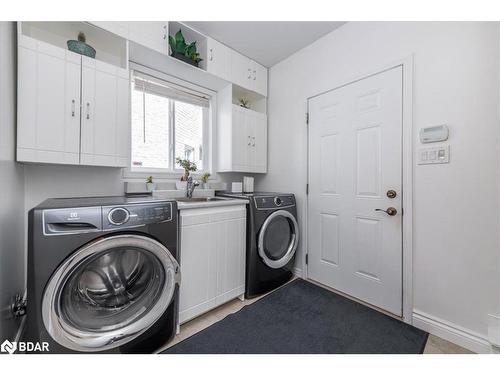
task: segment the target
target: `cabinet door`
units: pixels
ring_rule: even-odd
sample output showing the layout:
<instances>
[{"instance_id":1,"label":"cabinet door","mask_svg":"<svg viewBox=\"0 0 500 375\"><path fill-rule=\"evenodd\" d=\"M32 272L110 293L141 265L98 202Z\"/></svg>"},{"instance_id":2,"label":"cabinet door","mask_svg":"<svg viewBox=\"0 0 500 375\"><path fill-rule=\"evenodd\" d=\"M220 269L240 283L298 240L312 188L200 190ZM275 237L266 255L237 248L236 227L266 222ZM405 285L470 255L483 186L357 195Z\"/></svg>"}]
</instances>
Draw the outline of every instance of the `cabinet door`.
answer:
<instances>
[{"instance_id":1,"label":"cabinet door","mask_svg":"<svg viewBox=\"0 0 500 375\"><path fill-rule=\"evenodd\" d=\"M267 97L267 68L255 62L252 62L252 74L253 86L253 90L262 95Z\"/></svg>"},{"instance_id":2,"label":"cabinet door","mask_svg":"<svg viewBox=\"0 0 500 375\"><path fill-rule=\"evenodd\" d=\"M68 164L79 164L80 107L80 78L81 56L66 50L20 35L19 39L18 60L18 118L17 161L39 162Z\"/></svg>"},{"instance_id":3,"label":"cabinet door","mask_svg":"<svg viewBox=\"0 0 500 375\"><path fill-rule=\"evenodd\" d=\"M255 137L254 146L255 158L254 171L258 173L267 173L267 116L264 114L255 112L254 117L255 118L254 125L254 129Z\"/></svg>"},{"instance_id":4,"label":"cabinet door","mask_svg":"<svg viewBox=\"0 0 500 375\"><path fill-rule=\"evenodd\" d=\"M217 76L226 80L231 80L230 67L230 49L224 45L210 38L207 38L207 61L206 63L207 71Z\"/></svg>"},{"instance_id":5,"label":"cabinet door","mask_svg":"<svg viewBox=\"0 0 500 375\"><path fill-rule=\"evenodd\" d=\"M230 81L244 88L251 89L251 82L252 72L250 59L242 55L235 51L231 50L230 52L231 58L231 77Z\"/></svg>"},{"instance_id":6,"label":"cabinet door","mask_svg":"<svg viewBox=\"0 0 500 375\"><path fill-rule=\"evenodd\" d=\"M257 138L256 129L256 118L254 112L250 110L243 109L243 115L245 119L246 124L247 134L249 142L247 150L247 172L255 172L256 166L256 157L257 159L256 150L256 136Z\"/></svg>"},{"instance_id":7,"label":"cabinet door","mask_svg":"<svg viewBox=\"0 0 500 375\"><path fill-rule=\"evenodd\" d=\"M251 141L248 131L248 122L241 107L233 104L232 121L232 160L233 170L244 172L248 171L249 156L249 152Z\"/></svg>"},{"instance_id":8,"label":"cabinet door","mask_svg":"<svg viewBox=\"0 0 500 375\"><path fill-rule=\"evenodd\" d=\"M217 264L217 293L216 304L218 305L226 302L244 293L245 277L246 235L246 210L244 206L239 206L226 209L220 217L226 219L214 223L214 236Z\"/></svg>"},{"instance_id":9,"label":"cabinet door","mask_svg":"<svg viewBox=\"0 0 500 375\"><path fill-rule=\"evenodd\" d=\"M82 64L82 113L81 136L81 164L90 165L111 166L124 167L128 165L125 148L130 131L129 112L129 94L130 88L128 84L128 71L93 59L83 57Z\"/></svg>"},{"instance_id":10,"label":"cabinet door","mask_svg":"<svg viewBox=\"0 0 500 375\"><path fill-rule=\"evenodd\" d=\"M180 263L182 280L180 286L179 311L179 316L180 324L215 307L216 301L216 257L213 238L213 228L210 222L210 216L205 213L199 213L200 210L181 211L180 246Z\"/></svg>"},{"instance_id":11,"label":"cabinet door","mask_svg":"<svg viewBox=\"0 0 500 375\"><path fill-rule=\"evenodd\" d=\"M168 54L168 37L167 22L151 21L131 21L129 24L129 39L132 41L150 48L164 54Z\"/></svg>"}]
</instances>

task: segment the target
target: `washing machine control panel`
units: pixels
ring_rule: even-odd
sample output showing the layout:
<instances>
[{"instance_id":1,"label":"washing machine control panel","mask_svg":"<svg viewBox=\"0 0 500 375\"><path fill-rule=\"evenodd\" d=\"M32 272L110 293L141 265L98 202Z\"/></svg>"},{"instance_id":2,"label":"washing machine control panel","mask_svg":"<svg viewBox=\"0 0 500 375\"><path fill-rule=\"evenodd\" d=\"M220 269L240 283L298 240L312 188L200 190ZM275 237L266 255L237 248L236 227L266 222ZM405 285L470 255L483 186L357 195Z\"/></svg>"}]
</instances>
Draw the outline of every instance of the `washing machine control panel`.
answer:
<instances>
[{"instance_id":1,"label":"washing machine control panel","mask_svg":"<svg viewBox=\"0 0 500 375\"><path fill-rule=\"evenodd\" d=\"M281 195L277 196L260 196L254 197L255 207L260 210L279 209L289 207L295 205L295 200L293 195Z\"/></svg>"},{"instance_id":2,"label":"washing machine control panel","mask_svg":"<svg viewBox=\"0 0 500 375\"><path fill-rule=\"evenodd\" d=\"M172 203L157 203L137 204L120 206L102 207L103 230L106 230L129 227L133 227L142 225L168 221L172 220L173 210Z\"/></svg>"}]
</instances>

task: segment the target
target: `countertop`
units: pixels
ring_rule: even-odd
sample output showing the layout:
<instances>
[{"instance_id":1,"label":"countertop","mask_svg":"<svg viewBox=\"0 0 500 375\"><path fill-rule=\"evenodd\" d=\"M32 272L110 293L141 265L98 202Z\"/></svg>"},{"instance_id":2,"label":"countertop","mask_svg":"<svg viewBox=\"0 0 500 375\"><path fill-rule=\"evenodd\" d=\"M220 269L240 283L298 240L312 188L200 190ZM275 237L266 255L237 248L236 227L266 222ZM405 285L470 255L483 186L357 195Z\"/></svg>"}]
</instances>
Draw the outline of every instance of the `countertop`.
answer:
<instances>
[{"instance_id":1,"label":"countertop","mask_svg":"<svg viewBox=\"0 0 500 375\"><path fill-rule=\"evenodd\" d=\"M179 201L177 202L178 210L182 210L198 208L208 208L226 206L240 205L244 205L248 204L248 201L243 199L223 198L217 197L217 200L210 201L194 202L183 202Z\"/></svg>"}]
</instances>

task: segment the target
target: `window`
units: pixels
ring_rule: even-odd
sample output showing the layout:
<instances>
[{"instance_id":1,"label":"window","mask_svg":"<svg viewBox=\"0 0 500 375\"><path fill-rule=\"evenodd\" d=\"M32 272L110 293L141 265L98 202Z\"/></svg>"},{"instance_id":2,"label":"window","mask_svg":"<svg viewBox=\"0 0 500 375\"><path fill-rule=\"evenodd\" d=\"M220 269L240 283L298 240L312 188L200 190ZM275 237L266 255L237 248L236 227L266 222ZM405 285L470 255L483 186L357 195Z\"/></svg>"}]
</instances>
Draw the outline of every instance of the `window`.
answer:
<instances>
[{"instance_id":1,"label":"window","mask_svg":"<svg viewBox=\"0 0 500 375\"><path fill-rule=\"evenodd\" d=\"M132 148L131 153L131 172L157 173L174 172L180 171L179 167L175 162L176 156L195 162L199 171L209 169L207 157L208 139L210 98L206 95L135 71L131 97Z\"/></svg>"}]
</instances>

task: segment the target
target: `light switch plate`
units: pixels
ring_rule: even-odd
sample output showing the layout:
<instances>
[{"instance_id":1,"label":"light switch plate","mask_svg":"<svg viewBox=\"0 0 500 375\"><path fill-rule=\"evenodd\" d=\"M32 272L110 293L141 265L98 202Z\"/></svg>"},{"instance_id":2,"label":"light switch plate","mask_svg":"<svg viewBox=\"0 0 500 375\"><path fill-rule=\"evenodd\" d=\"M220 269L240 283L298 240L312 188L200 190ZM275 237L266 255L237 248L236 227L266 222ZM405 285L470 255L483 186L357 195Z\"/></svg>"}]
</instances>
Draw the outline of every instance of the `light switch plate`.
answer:
<instances>
[{"instance_id":1,"label":"light switch plate","mask_svg":"<svg viewBox=\"0 0 500 375\"><path fill-rule=\"evenodd\" d=\"M442 146L422 148L418 150L418 154L417 156L419 165L430 164L438 164L449 163L450 145L445 145L447 146Z\"/></svg>"}]
</instances>

